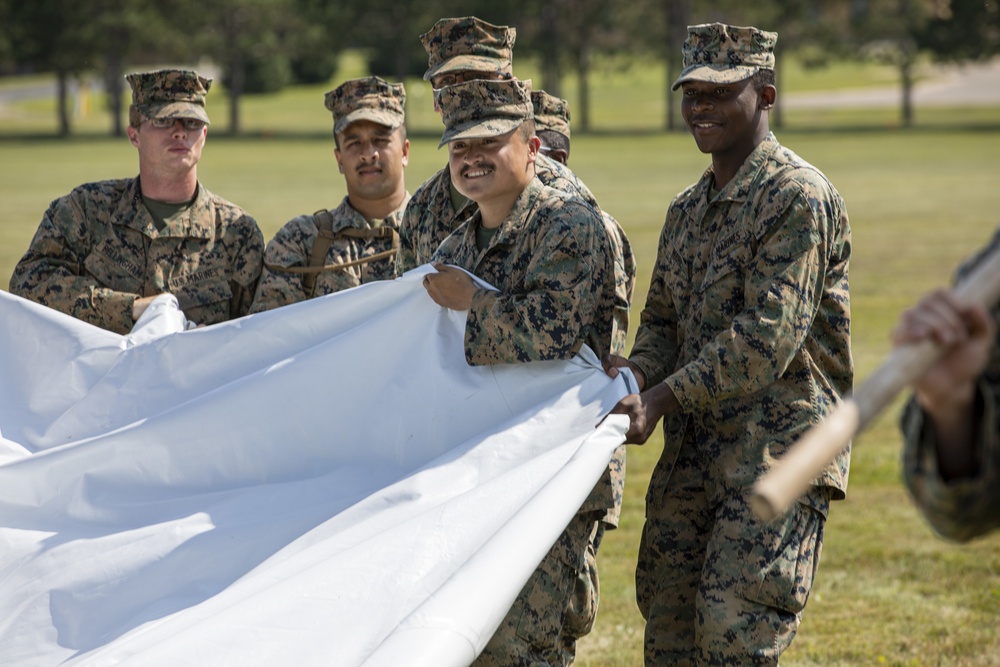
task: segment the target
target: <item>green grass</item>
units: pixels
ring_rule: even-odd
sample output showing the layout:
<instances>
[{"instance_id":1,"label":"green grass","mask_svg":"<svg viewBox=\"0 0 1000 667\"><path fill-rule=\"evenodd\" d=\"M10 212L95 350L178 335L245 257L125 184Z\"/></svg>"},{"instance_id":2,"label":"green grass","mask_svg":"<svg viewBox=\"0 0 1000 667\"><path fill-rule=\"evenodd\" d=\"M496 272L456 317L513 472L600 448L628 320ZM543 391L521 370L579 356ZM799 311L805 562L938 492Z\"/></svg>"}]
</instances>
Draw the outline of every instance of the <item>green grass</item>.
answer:
<instances>
[{"instance_id":1,"label":"green grass","mask_svg":"<svg viewBox=\"0 0 1000 667\"><path fill-rule=\"evenodd\" d=\"M785 666L924 665L1000 665L1000 536L955 546L934 536L913 508L899 480L900 439L895 425L899 401L855 442L848 499L832 507L822 564L799 634L782 661ZM789 118L789 130L777 132L781 141L828 174L846 200L852 220L854 250L851 273L854 354L860 382L877 367L889 349L887 336L900 311L927 289L946 282L959 260L986 240L998 222L995 196L1000 148L1000 110L918 110L918 119L933 119L915 130L892 129L891 111L847 110L827 117ZM238 140L211 133L199 174L208 188L246 207L258 220L267 238L292 216L337 204L344 194L343 179L337 174L321 86L248 101L244 116L258 137ZM637 319L652 268L659 229L671 197L698 177L708 162L685 133L630 132L574 136L571 165L628 232L638 256L639 276L633 316ZM11 133L40 131L0 118L0 203L0 286L4 286L49 201L84 181L135 174L135 153L125 140L91 136L70 140L10 138ZM608 535L601 552L602 604L595 631L581 642L578 663L582 667L632 667L641 664L642 621L635 606L632 576L643 517L643 494L663 441L658 434L647 446L630 448L624 512L620 529ZM446 162L433 138L414 131L407 180L411 191ZM595 116L610 128L615 108L630 109L644 95L634 90L623 102L603 102ZM622 120L626 130L646 125L638 104L635 113ZM220 98L209 101L213 118L224 119ZM289 127L302 131L294 137L263 129Z\"/></svg>"}]
</instances>

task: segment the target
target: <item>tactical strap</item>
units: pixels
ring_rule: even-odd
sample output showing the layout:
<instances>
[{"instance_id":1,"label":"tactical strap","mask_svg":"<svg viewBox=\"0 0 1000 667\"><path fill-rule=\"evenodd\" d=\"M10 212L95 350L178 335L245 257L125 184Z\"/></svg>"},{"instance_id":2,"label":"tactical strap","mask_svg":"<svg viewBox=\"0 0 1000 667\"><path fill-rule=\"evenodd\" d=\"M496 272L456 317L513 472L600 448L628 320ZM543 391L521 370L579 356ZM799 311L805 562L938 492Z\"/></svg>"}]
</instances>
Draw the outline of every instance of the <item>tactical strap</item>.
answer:
<instances>
[{"instance_id":1,"label":"tactical strap","mask_svg":"<svg viewBox=\"0 0 1000 667\"><path fill-rule=\"evenodd\" d=\"M328 210L324 209L314 214L318 221L318 233L309 257L308 265L304 267L288 267L264 263L268 269L277 272L303 274L303 286L308 299L314 295L317 275L325 271L343 270L382 259L394 257L399 247L399 237L397 231L391 227L385 226L362 229L347 227L335 232L333 230L333 216ZM332 264L325 264L325 259L331 245L337 238L351 238L369 240L381 238L391 238L392 245L390 250L380 252L351 262Z\"/></svg>"}]
</instances>

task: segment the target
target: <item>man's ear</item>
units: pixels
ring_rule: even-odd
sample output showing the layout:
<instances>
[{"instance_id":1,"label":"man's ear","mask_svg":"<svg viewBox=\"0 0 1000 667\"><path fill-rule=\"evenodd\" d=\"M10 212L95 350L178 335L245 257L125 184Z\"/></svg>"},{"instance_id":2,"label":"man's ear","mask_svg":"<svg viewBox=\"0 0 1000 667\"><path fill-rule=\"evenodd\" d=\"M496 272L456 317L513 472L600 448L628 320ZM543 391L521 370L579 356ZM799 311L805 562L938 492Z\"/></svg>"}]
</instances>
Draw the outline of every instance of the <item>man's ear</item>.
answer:
<instances>
[{"instance_id":1,"label":"man's ear","mask_svg":"<svg viewBox=\"0 0 1000 667\"><path fill-rule=\"evenodd\" d=\"M560 163L565 166L568 165L568 152L563 149L551 149L547 154L550 158Z\"/></svg>"},{"instance_id":2,"label":"man's ear","mask_svg":"<svg viewBox=\"0 0 1000 667\"><path fill-rule=\"evenodd\" d=\"M532 162L536 159L540 151L541 142L537 136L533 136L527 141L528 153L529 157Z\"/></svg>"},{"instance_id":3,"label":"man's ear","mask_svg":"<svg viewBox=\"0 0 1000 667\"><path fill-rule=\"evenodd\" d=\"M762 109L769 110L774 107L776 100L776 87L772 85L766 85L760 92L760 105Z\"/></svg>"}]
</instances>

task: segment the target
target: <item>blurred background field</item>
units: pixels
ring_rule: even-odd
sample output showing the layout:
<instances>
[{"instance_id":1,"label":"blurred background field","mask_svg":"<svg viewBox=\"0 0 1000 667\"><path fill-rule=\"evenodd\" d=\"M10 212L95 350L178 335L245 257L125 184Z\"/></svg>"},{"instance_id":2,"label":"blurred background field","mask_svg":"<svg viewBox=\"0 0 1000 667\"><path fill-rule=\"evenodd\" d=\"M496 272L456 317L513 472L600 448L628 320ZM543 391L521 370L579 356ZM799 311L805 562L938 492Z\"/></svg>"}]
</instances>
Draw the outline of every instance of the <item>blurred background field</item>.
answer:
<instances>
[{"instance_id":1,"label":"blurred background field","mask_svg":"<svg viewBox=\"0 0 1000 667\"><path fill-rule=\"evenodd\" d=\"M997 183L1000 176L1000 104L967 104L957 97L953 104L917 105L913 127L900 127L893 68L845 63L816 71L789 64L779 95L784 125L776 130L779 140L825 172L846 200L852 224L854 251L851 269L853 348L860 382L889 352L888 335L900 311L930 287L945 284L960 260L987 240L1000 221ZM898 403L855 443L848 499L832 508L822 561L799 635L781 663L790 666L907 665L1000 665L1000 535L957 546L935 537L914 510L899 479ZM574 135L570 165L629 233L640 265L632 316L637 322L654 260L659 229L671 197L698 178L709 162L685 132L663 132L663 66L651 62L605 63L593 73L591 133ZM213 89L207 101L213 124L200 168L201 181L211 190L245 207L258 221L267 239L290 217L337 204L346 192L334 161L330 116L322 105L323 93L344 79L364 73L364 61L346 57L331 81L243 99L243 134L235 138L224 133L227 103L223 89ZM126 139L107 137L108 119L96 94L76 113L73 137L57 139L52 95L0 101L0 288L6 283L48 203L82 182L135 175L137 160ZM595 631L581 643L578 664L584 667L633 667L641 664L642 620L635 606L632 575L642 522L644 489L663 443L659 434L647 446L629 448L626 496L621 528L608 536L601 551L602 602ZM405 175L411 192L447 161L436 147L441 125L431 109L430 86L416 78L407 80L411 159ZM890 101L876 106L793 104L796 95L834 94L851 89L883 90ZM0 93L30 85L51 86L52 77L0 79ZM924 63L917 87L943 82L952 72ZM536 66L528 59L514 68L521 78L537 76ZM573 102L571 81L563 92Z\"/></svg>"}]
</instances>

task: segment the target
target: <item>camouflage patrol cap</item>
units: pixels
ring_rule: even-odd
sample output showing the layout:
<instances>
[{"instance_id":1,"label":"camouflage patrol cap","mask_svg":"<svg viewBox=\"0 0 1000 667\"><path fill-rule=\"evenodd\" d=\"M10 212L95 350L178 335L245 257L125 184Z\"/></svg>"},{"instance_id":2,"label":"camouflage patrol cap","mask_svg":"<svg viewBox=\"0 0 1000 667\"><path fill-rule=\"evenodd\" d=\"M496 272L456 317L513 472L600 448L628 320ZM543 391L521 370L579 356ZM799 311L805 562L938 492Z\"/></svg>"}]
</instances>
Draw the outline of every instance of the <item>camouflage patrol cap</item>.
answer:
<instances>
[{"instance_id":1,"label":"camouflage patrol cap","mask_svg":"<svg viewBox=\"0 0 1000 667\"><path fill-rule=\"evenodd\" d=\"M420 35L420 39L428 55L428 69L422 78L429 81L435 76L446 72L463 71L479 71L504 74L507 78L512 77L512 49L516 36L516 28L493 25L474 17L440 19L427 33Z\"/></svg>"},{"instance_id":2,"label":"camouflage patrol cap","mask_svg":"<svg viewBox=\"0 0 1000 667\"><path fill-rule=\"evenodd\" d=\"M475 139L502 135L512 131L534 116L530 97L531 81L510 80L475 80L444 87L434 92L446 128L438 148L446 143L460 139Z\"/></svg>"},{"instance_id":3,"label":"camouflage patrol cap","mask_svg":"<svg viewBox=\"0 0 1000 667\"><path fill-rule=\"evenodd\" d=\"M549 94L539 89L530 93L536 127L536 131L543 130L549 130L564 135L568 140L570 137L570 113L568 101Z\"/></svg>"},{"instance_id":4,"label":"camouflage patrol cap","mask_svg":"<svg viewBox=\"0 0 1000 667\"><path fill-rule=\"evenodd\" d=\"M347 81L325 95L325 107L332 112L334 120L334 134L338 134L345 130L350 124L359 120L369 120L394 130L404 124L404 107L406 95L403 83L390 84L376 75Z\"/></svg>"},{"instance_id":5,"label":"camouflage patrol cap","mask_svg":"<svg viewBox=\"0 0 1000 667\"><path fill-rule=\"evenodd\" d=\"M737 27L717 23L689 26L687 38L683 46L683 69L679 77L672 85L672 90L676 90L682 83L690 81L705 81L719 83L733 83L744 80L762 69L775 69L774 47L777 39L777 33L763 31L753 27Z\"/></svg>"},{"instance_id":6,"label":"camouflage patrol cap","mask_svg":"<svg viewBox=\"0 0 1000 667\"><path fill-rule=\"evenodd\" d=\"M188 70L165 69L151 72L140 72L127 74L126 78L132 90L132 103L130 107L130 123L134 126L138 125L142 118L153 119L161 118L168 119L192 118L210 124L205 108L205 97L213 81Z\"/></svg>"}]
</instances>

